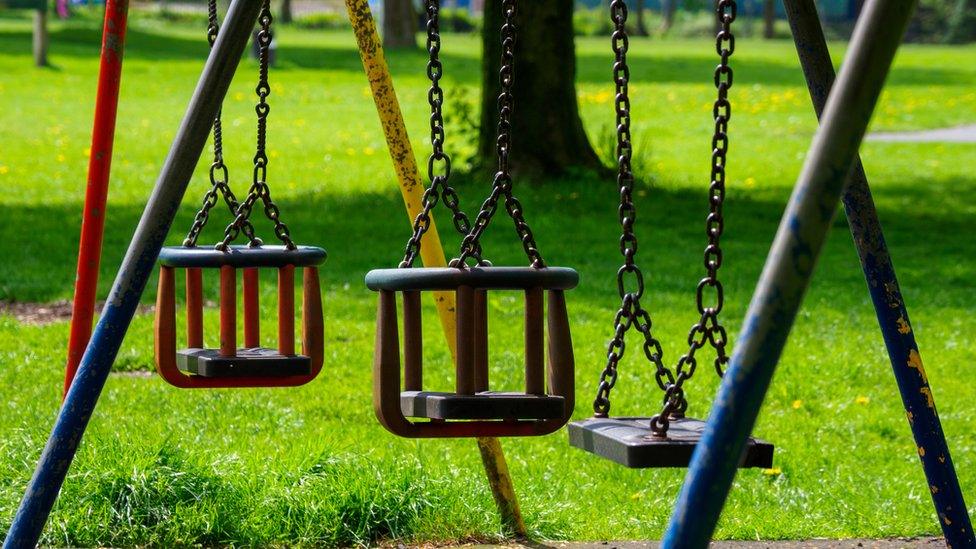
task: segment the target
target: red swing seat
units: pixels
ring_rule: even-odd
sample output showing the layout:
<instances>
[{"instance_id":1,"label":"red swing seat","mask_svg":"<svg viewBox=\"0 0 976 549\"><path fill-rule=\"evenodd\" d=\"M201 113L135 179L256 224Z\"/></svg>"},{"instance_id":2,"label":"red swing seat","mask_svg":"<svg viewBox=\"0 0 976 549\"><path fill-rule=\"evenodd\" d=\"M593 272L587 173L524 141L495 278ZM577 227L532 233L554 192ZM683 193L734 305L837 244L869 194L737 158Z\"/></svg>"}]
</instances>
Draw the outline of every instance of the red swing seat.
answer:
<instances>
[{"instance_id":1,"label":"red swing seat","mask_svg":"<svg viewBox=\"0 0 976 549\"><path fill-rule=\"evenodd\" d=\"M167 247L162 249L159 259L161 264L155 322L156 370L165 381L179 388L225 388L298 386L312 381L322 369L324 332L318 266L326 260L326 251L320 248L305 246L289 249L284 246L262 246L230 246L227 251L193 247ZM276 268L278 279L278 347L274 349L260 347L258 297L259 270L263 268ZM220 348L206 348L204 344L202 277L202 269L220 269ZM177 349L175 269L186 270L187 348ZM296 267L303 269L302 312L302 353L295 352L294 295ZM237 270L243 270L244 347L237 348Z\"/></svg>"}]
</instances>

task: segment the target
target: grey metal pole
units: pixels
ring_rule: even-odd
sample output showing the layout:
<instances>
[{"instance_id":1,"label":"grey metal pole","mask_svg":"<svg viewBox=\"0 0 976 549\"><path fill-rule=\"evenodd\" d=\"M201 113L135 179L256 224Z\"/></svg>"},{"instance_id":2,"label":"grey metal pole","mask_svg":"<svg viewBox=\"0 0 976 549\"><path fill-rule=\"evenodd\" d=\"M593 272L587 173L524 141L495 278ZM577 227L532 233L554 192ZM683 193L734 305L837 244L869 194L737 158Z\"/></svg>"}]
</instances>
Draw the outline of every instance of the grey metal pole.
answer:
<instances>
[{"instance_id":1,"label":"grey metal pole","mask_svg":"<svg viewBox=\"0 0 976 549\"><path fill-rule=\"evenodd\" d=\"M713 406L704 435L696 450L662 543L663 548L705 548L711 538L732 484L739 458L756 419L836 211L839 200L898 46L915 6L915 0L869 0L857 24L848 55L824 112L822 125L814 141L780 226L745 319L736 349Z\"/></svg>"},{"instance_id":2,"label":"grey metal pole","mask_svg":"<svg viewBox=\"0 0 976 549\"><path fill-rule=\"evenodd\" d=\"M205 67L121 266L100 319L93 333L75 379L67 395L39 462L3 545L4 549L32 548L36 546L99 397L140 299L207 139L214 119L229 86L259 12L261 2L253 0L234 0Z\"/></svg>"},{"instance_id":3,"label":"grey metal pole","mask_svg":"<svg viewBox=\"0 0 976 549\"><path fill-rule=\"evenodd\" d=\"M849 225L874 305L891 364L928 483L934 506L948 546L953 547L972 547L976 545L971 522L936 408L933 394L924 371L918 348L865 173L860 160L856 159L843 198ZM834 70L814 0L784 0L787 15L816 114L820 117L835 77Z\"/></svg>"}]
</instances>

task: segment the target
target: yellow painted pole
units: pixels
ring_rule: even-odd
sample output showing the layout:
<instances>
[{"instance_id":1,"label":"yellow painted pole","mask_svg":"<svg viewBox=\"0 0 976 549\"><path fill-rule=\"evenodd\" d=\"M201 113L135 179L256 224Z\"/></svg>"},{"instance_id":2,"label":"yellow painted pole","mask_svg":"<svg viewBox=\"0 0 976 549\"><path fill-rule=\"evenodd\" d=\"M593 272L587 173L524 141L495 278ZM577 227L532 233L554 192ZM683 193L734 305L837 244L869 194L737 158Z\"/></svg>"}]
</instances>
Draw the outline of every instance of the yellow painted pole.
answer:
<instances>
[{"instance_id":1,"label":"yellow painted pole","mask_svg":"<svg viewBox=\"0 0 976 549\"><path fill-rule=\"evenodd\" d=\"M378 33L367 0L345 0L349 17L356 35L359 50L370 85L399 183L410 224L422 209L422 199L425 188L417 166ZM514 487L500 442L493 438L478 438L477 441L488 480L505 529L520 538L527 535ZM444 334L452 355L456 356L455 294L448 292L435 292L435 300ZM422 239L421 258L425 267L446 267L445 255L434 221Z\"/></svg>"}]
</instances>

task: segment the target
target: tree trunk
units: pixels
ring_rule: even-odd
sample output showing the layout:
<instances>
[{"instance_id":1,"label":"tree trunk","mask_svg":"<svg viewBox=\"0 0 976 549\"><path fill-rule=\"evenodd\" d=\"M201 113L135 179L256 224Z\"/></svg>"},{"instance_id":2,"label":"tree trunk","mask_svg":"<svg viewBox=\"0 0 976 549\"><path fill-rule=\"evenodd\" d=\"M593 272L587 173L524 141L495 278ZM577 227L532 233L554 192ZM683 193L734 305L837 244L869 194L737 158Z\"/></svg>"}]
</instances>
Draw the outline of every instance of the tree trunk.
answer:
<instances>
[{"instance_id":1,"label":"tree trunk","mask_svg":"<svg viewBox=\"0 0 976 549\"><path fill-rule=\"evenodd\" d=\"M636 0L635 5L636 25L635 34L639 36L648 36L649 34L645 22L645 0Z\"/></svg>"},{"instance_id":2,"label":"tree trunk","mask_svg":"<svg viewBox=\"0 0 976 549\"><path fill-rule=\"evenodd\" d=\"M32 47L35 66L40 67L44 67L48 65L48 59L47 55L49 39L47 20L47 7L46 6L35 11L33 21L33 30Z\"/></svg>"},{"instance_id":3,"label":"tree trunk","mask_svg":"<svg viewBox=\"0 0 976 549\"><path fill-rule=\"evenodd\" d=\"M957 0L954 11L949 23L949 30L946 37L946 42L959 44L970 42L976 40L976 0Z\"/></svg>"},{"instance_id":4,"label":"tree trunk","mask_svg":"<svg viewBox=\"0 0 976 549\"><path fill-rule=\"evenodd\" d=\"M720 0L714 0L713 5L712 13L714 34L717 35L722 29L722 22L718 17Z\"/></svg>"},{"instance_id":5,"label":"tree trunk","mask_svg":"<svg viewBox=\"0 0 976 549\"><path fill-rule=\"evenodd\" d=\"M284 24L292 23L293 18L292 9L292 5L291 0L282 0L279 21Z\"/></svg>"},{"instance_id":6,"label":"tree trunk","mask_svg":"<svg viewBox=\"0 0 976 549\"><path fill-rule=\"evenodd\" d=\"M520 1L516 17L517 37L515 47L513 137L510 163L515 171L552 175L564 173L569 168L602 169L600 162L586 135L579 115L575 84L576 64L572 16L574 0ZM479 147L479 155L485 168L495 166L498 113L496 100L500 90L499 76L501 48L499 32L503 18L501 1L490 0L484 6L482 108ZM607 85L612 85L608 76Z\"/></svg>"},{"instance_id":7,"label":"tree trunk","mask_svg":"<svg viewBox=\"0 0 976 549\"><path fill-rule=\"evenodd\" d=\"M775 23L776 17L775 4L775 0L764 0L763 16L764 18L764 30L763 35L765 39L771 39L775 37Z\"/></svg>"},{"instance_id":8,"label":"tree trunk","mask_svg":"<svg viewBox=\"0 0 976 549\"><path fill-rule=\"evenodd\" d=\"M414 9L412 0L383 0L383 47L388 48L417 48L416 35L418 27L418 16Z\"/></svg>"},{"instance_id":9,"label":"tree trunk","mask_svg":"<svg viewBox=\"0 0 976 549\"><path fill-rule=\"evenodd\" d=\"M660 30L662 34L666 34L672 28L678 0L661 0L662 23Z\"/></svg>"}]
</instances>

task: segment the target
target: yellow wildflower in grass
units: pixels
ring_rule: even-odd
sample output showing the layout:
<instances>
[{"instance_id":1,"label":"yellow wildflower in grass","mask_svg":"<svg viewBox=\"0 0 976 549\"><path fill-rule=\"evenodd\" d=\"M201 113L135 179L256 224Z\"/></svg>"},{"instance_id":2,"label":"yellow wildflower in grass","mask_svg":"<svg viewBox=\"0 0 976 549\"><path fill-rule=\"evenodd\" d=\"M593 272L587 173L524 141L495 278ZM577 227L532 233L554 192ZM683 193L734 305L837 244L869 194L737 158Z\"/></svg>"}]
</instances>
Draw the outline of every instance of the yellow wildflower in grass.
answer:
<instances>
[{"instance_id":1,"label":"yellow wildflower in grass","mask_svg":"<svg viewBox=\"0 0 976 549\"><path fill-rule=\"evenodd\" d=\"M866 405L870 403L870 398L866 396L858 396L855 400L856 403L862 405Z\"/></svg>"},{"instance_id":2,"label":"yellow wildflower in grass","mask_svg":"<svg viewBox=\"0 0 976 549\"><path fill-rule=\"evenodd\" d=\"M755 187L756 181L754 177L748 177L744 182L745 187L750 188L751 188Z\"/></svg>"},{"instance_id":3,"label":"yellow wildflower in grass","mask_svg":"<svg viewBox=\"0 0 976 549\"><path fill-rule=\"evenodd\" d=\"M801 408L803 405L803 401L798 399L792 403L792 408L796 410Z\"/></svg>"},{"instance_id":4,"label":"yellow wildflower in grass","mask_svg":"<svg viewBox=\"0 0 976 549\"><path fill-rule=\"evenodd\" d=\"M782 474L782 472L781 468L777 468L773 468L765 469L762 471L763 475L770 476L778 476Z\"/></svg>"},{"instance_id":5,"label":"yellow wildflower in grass","mask_svg":"<svg viewBox=\"0 0 976 549\"><path fill-rule=\"evenodd\" d=\"M57 157L57 161L62 163L66 161L66 156L63 154L58 154Z\"/></svg>"},{"instance_id":6,"label":"yellow wildflower in grass","mask_svg":"<svg viewBox=\"0 0 976 549\"><path fill-rule=\"evenodd\" d=\"M233 97L235 101L244 101L246 97L244 93L240 92L236 92Z\"/></svg>"},{"instance_id":7,"label":"yellow wildflower in grass","mask_svg":"<svg viewBox=\"0 0 976 549\"><path fill-rule=\"evenodd\" d=\"M371 156L375 154L375 149L372 147L366 147L363 149L363 153L368 156Z\"/></svg>"},{"instance_id":8,"label":"yellow wildflower in grass","mask_svg":"<svg viewBox=\"0 0 976 549\"><path fill-rule=\"evenodd\" d=\"M0 175L4 175L8 173L9 172L9 168L6 166L0 166Z\"/></svg>"},{"instance_id":9,"label":"yellow wildflower in grass","mask_svg":"<svg viewBox=\"0 0 976 549\"><path fill-rule=\"evenodd\" d=\"M84 150L84 156L86 157L90 157L91 155L91 148L89 147Z\"/></svg>"}]
</instances>

